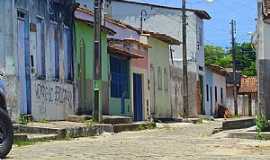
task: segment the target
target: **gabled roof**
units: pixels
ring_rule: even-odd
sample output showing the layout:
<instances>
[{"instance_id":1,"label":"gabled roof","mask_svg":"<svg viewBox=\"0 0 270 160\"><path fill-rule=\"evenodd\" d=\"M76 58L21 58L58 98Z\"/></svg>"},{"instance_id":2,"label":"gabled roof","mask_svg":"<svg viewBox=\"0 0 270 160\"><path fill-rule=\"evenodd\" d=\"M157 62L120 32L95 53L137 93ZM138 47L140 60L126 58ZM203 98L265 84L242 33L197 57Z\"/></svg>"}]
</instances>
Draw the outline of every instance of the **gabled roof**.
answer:
<instances>
[{"instance_id":1,"label":"gabled roof","mask_svg":"<svg viewBox=\"0 0 270 160\"><path fill-rule=\"evenodd\" d=\"M94 25L93 20L87 18L83 18L79 16L74 15L75 19L85 22L85 23L89 24L89 25L94 27ZM107 27L103 25L102 24L101 29L102 31L107 33L111 35L117 34L116 33L116 32L110 28ZM76 11L81 12L86 14L90 14L91 13L86 10L82 8L77 8Z\"/></svg>"},{"instance_id":2,"label":"gabled roof","mask_svg":"<svg viewBox=\"0 0 270 160\"><path fill-rule=\"evenodd\" d=\"M142 56L137 54L131 53L128 51L124 49L117 46L111 45L109 45L108 48L108 53L110 54L114 54L125 57L130 58L145 58Z\"/></svg>"},{"instance_id":3,"label":"gabled roof","mask_svg":"<svg viewBox=\"0 0 270 160\"><path fill-rule=\"evenodd\" d=\"M239 91L240 94L257 93L257 81L256 77L241 77L241 81Z\"/></svg>"},{"instance_id":4,"label":"gabled roof","mask_svg":"<svg viewBox=\"0 0 270 160\"><path fill-rule=\"evenodd\" d=\"M148 34L154 38L158 39L162 41L171 45L180 45L181 43L181 42L174 38L168 35L155 32L148 31L144 30L143 33ZM141 32L141 30L128 24L122 22L106 16L105 19L105 21L112 23L121 27L128 28L135 31L140 34ZM75 11L81 12L87 14L91 16L94 16L94 13L90 10L86 8L80 7ZM93 21L93 19L90 20L90 19L80 17L76 17L76 13L75 16L75 18L82 20L89 21Z\"/></svg>"},{"instance_id":5,"label":"gabled roof","mask_svg":"<svg viewBox=\"0 0 270 160\"><path fill-rule=\"evenodd\" d=\"M265 17L266 18L270 18L270 0L263 0L263 13Z\"/></svg>"},{"instance_id":6,"label":"gabled roof","mask_svg":"<svg viewBox=\"0 0 270 160\"><path fill-rule=\"evenodd\" d=\"M165 6L154 4L152 4L144 2L140 2L128 0L112 0L112 1L128 3L139 4L152 7L162 8L176 10L182 10L182 8L174 7ZM211 17L206 11L202 10L190 9L185 9L188 11L194 12L196 15L202 19L207 19L207 20L211 19Z\"/></svg>"},{"instance_id":7,"label":"gabled roof","mask_svg":"<svg viewBox=\"0 0 270 160\"><path fill-rule=\"evenodd\" d=\"M210 64L212 65L206 65L207 69L215 73L220 75L225 76L227 75L227 71L222 67L217 65Z\"/></svg>"},{"instance_id":8,"label":"gabled roof","mask_svg":"<svg viewBox=\"0 0 270 160\"><path fill-rule=\"evenodd\" d=\"M143 31L144 34L147 34L154 38L158 39L171 45L180 45L181 43L180 41L172 37L165 34L162 34L157 32Z\"/></svg>"}]
</instances>

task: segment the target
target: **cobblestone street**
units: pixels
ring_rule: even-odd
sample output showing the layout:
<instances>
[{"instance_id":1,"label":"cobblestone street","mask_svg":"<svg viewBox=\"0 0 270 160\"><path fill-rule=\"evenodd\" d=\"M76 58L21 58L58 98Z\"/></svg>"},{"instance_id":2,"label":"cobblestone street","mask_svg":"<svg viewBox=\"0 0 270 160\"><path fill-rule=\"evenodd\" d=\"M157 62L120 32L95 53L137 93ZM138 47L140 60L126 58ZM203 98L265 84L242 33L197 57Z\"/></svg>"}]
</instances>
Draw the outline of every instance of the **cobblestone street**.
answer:
<instances>
[{"instance_id":1,"label":"cobblestone street","mask_svg":"<svg viewBox=\"0 0 270 160\"><path fill-rule=\"evenodd\" d=\"M39 143L29 146L15 147L7 159L16 160L48 160L52 159L56 160L77 160L86 159L109 160L147 160L151 159L164 160L173 160L177 159L182 160L192 160L196 159L215 160L263 160L270 159L270 142L264 142L252 140L228 139L222 137L222 134L210 136L214 128L221 126L220 122L211 122L207 123L194 125L192 124L177 124L165 126L152 130L133 132L125 132L113 135L106 134L98 137L86 138L82 138L71 140Z\"/></svg>"}]
</instances>

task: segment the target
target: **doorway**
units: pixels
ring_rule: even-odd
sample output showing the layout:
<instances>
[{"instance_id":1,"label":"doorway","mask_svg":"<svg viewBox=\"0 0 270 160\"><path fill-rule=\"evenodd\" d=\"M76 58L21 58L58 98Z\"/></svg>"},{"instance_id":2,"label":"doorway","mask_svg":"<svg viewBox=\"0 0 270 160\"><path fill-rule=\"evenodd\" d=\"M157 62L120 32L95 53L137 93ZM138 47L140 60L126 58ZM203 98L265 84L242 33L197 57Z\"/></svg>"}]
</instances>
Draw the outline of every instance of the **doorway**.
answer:
<instances>
[{"instance_id":1,"label":"doorway","mask_svg":"<svg viewBox=\"0 0 270 160\"><path fill-rule=\"evenodd\" d=\"M29 41L29 31L27 27L27 20L26 15L24 12L18 11L17 28L17 44L18 70L19 83L20 89L19 87L20 99L20 114L26 115L31 113L31 76L30 67L31 69L30 62L30 56L29 47L27 46Z\"/></svg>"},{"instance_id":2,"label":"doorway","mask_svg":"<svg viewBox=\"0 0 270 160\"><path fill-rule=\"evenodd\" d=\"M142 93L143 95L142 89L143 85L142 87L142 75L140 74L135 74L134 72L133 77L133 91L134 107L134 121L142 121L143 119L143 100Z\"/></svg>"}]
</instances>

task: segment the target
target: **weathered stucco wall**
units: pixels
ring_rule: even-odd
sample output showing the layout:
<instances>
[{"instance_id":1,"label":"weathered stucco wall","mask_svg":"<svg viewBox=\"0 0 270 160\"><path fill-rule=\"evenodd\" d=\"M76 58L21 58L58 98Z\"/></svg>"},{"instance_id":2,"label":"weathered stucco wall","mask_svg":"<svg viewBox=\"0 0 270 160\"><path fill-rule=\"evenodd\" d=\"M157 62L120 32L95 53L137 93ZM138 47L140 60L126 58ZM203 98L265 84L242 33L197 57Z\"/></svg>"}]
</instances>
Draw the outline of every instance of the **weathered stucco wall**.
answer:
<instances>
[{"instance_id":1,"label":"weathered stucco wall","mask_svg":"<svg viewBox=\"0 0 270 160\"><path fill-rule=\"evenodd\" d=\"M16 38L16 33L15 35L16 28L15 23L16 25L16 19L6 17L16 17L16 14L14 6L15 4L14 0L3 0L1 1L0 2L0 18L2 21L0 24L0 70L6 74L6 83L5 85L6 89L5 93L6 93L7 108L8 106L9 113L13 120L16 120L16 118L19 114L18 101L17 96L18 98L18 79L16 75L17 71L17 67Z\"/></svg>"},{"instance_id":2,"label":"weathered stucco wall","mask_svg":"<svg viewBox=\"0 0 270 160\"><path fill-rule=\"evenodd\" d=\"M205 106L205 111L206 115L215 115L216 111L217 111L218 105L226 105L226 94L227 96L226 89L226 77L222 75L216 73L208 69L206 69L206 75L205 73L206 80L206 84L204 85L205 91L205 96L204 100ZM217 89L217 97L215 97L215 86ZM208 94L207 93L207 85L208 87ZM223 93L221 94L221 89ZM208 98L207 99L207 94L208 96ZM221 97L222 96L224 97Z\"/></svg>"},{"instance_id":3,"label":"weathered stucco wall","mask_svg":"<svg viewBox=\"0 0 270 160\"><path fill-rule=\"evenodd\" d=\"M176 118L183 117L184 113L183 106L183 73L182 69L179 68L172 65L170 67L170 82L169 80L170 88L170 93L171 105L173 113L173 118ZM188 85L189 91L188 95L189 105L189 113L192 117L196 117L197 116L196 99L196 88L194 87L194 83L195 85L197 81L197 74L192 72L189 72L188 74L189 86Z\"/></svg>"},{"instance_id":4,"label":"weathered stucco wall","mask_svg":"<svg viewBox=\"0 0 270 160\"><path fill-rule=\"evenodd\" d=\"M102 74L101 81L95 84L94 79L94 30L92 26L85 22L78 20L75 21L76 51L76 57L75 61L76 67L75 73L76 81L76 101L78 104L78 108L76 108L76 113L81 114L90 114L92 111L94 101L93 96L95 87L101 91L101 98L102 106L104 114L108 114L109 96L109 56L107 53L107 33L103 32L101 37L102 43L101 69Z\"/></svg>"},{"instance_id":5,"label":"weathered stucco wall","mask_svg":"<svg viewBox=\"0 0 270 160\"><path fill-rule=\"evenodd\" d=\"M249 116L249 108L248 110L249 104L249 99L248 95L238 95L238 100L237 98L238 104L238 114L241 116ZM230 111L231 114L234 115L234 104L233 91L233 87L227 87L226 105ZM258 97L256 95L252 95L251 97L251 101L252 115L255 116L259 113L258 102Z\"/></svg>"},{"instance_id":6,"label":"weathered stucco wall","mask_svg":"<svg viewBox=\"0 0 270 160\"><path fill-rule=\"evenodd\" d=\"M62 120L67 116L73 114L74 114L73 95L73 85L59 82L45 81L40 80L36 80L32 82L32 88L31 86L32 94L32 106L34 106L32 110L33 119L36 120L48 119L51 120Z\"/></svg>"},{"instance_id":7,"label":"weathered stucco wall","mask_svg":"<svg viewBox=\"0 0 270 160\"><path fill-rule=\"evenodd\" d=\"M112 17L118 20L122 21L138 28L140 28L140 16L141 10L145 10L147 13L146 19L143 23L143 28L146 30L162 33L173 37L181 41L182 39L182 31L180 26L182 25L181 20L181 16L182 12L181 10L165 8L160 7L156 7L149 5L138 4L132 3L127 3L119 1L112 1L110 6L109 4L108 13L112 15ZM203 20L196 16L194 12L187 11L187 17L188 15L187 23L189 24L187 28L187 37L188 59L194 60L188 64L195 63L190 68L192 72L199 72L197 67L201 66L204 67L204 51L203 42L199 42L203 39ZM173 55L174 59L182 60L182 46L172 46L173 50Z\"/></svg>"},{"instance_id":8,"label":"weathered stucco wall","mask_svg":"<svg viewBox=\"0 0 270 160\"><path fill-rule=\"evenodd\" d=\"M149 53L150 68L151 79L150 77L151 88L150 86L151 94L151 112L155 119L156 118L171 118L172 114L170 99L170 92L169 81L170 77L169 64L169 59L170 55L169 50L169 45L166 43L151 37L149 37L148 44L153 47L148 49Z\"/></svg>"},{"instance_id":9,"label":"weathered stucco wall","mask_svg":"<svg viewBox=\"0 0 270 160\"><path fill-rule=\"evenodd\" d=\"M270 47L269 43L270 39L270 28L269 19L265 21L263 18L262 11L262 2L259 2L258 5L259 11L258 9L257 28L256 36L257 35L256 40L257 58L258 88L258 104L259 110L258 114L262 114L262 115L266 116L267 119L270 119L270 88L270 82L269 84L270 78L270 71L269 73L270 67Z\"/></svg>"},{"instance_id":10,"label":"weathered stucco wall","mask_svg":"<svg viewBox=\"0 0 270 160\"><path fill-rule=\"evenodd\" d=\"M65 8L73 2L71 0L65 1L65 3L61 9L52 7L51 0L41 0L37 1L21 0L2 0L0 3L1 12L0 16L1 20L6 20L0 26L0 69L6 73L7 77L6 89L7 105L13 120L17 120L20 114L32 114L35 119L40 119L45 117L37 113L31 111L39 109L39 106L34 105L37 101L33 100L34 92L33 88L35 83L39 78L41 83L61 83L61 86L68 85L65 78L66 72L64 72L65 67L64 64L65 59L64 55L67 43L64 38L64 23L66 28L71 29L70 11ZM37 74L37 65L39 65L36 55L37 55L37 44L41 44L45 54L43 58L46 62L45 67L46 73L42 79ZM59 44L57 49L55 52L59 53L59 77L56 78L52 73L56 70L55 69L52 64L55 59L52 56L50 43L54 40ZM57 20L54 25L57 31L57 36L52 37L51 31L52 27L51 20L52 14L61 12L61 18L53 17ZM44 26L44 32L40 34L44 37L44 42L38 41L37 36L37 25L39 19ZM48 119L63 119L64 116L56 115L60 117L49 116L44 118ZM53 103L51 104L55 109L59 109L57 103ZM27 104L27 109L25 108L25 104ZM67 44L70 46L73 44ZM69 96L73 96L73 93ZM73 97L72 100L72 105L73 103ZM26 88L23 87L24 84Z\"/></svg>"}]
</instances>

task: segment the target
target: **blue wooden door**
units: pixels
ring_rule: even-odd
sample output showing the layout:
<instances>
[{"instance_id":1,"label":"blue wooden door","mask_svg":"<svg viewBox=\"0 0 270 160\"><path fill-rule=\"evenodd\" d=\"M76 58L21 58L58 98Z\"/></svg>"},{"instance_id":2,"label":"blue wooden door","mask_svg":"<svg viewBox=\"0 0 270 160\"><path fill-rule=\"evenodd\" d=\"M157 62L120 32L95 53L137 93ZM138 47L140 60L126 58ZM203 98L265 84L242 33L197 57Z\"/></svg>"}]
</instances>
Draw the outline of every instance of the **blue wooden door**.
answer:
<instances>
[{"instance_id":1,"label":"blue wooden door","mask_svg":"<svg viewBox=\"0 0 270 160\"><path fill-rule=\"evenodd\" d=\"M18 39L17 44L18 49L17 53L18 59L18 77L20 86L19 90L20 102L20 114L31 114L31 90L30 71L30 55L28 47L27 47L29 43L27 43L29 38L28 35L29 31L28 31L25 18L25 14L20 14L21 17L18 17L17 26Z\"/></svg>"},{"instance_id":2,"label":"blue wooden door","mask_svg":"<svg viewBox=\"0 0 270 160\"><path fill-rule=\"evenodd\" d=\"M133 74L133 91L134 107L134 121L142 121L143 119L143 106L142 89L142 75L138 74Z\"/></svg>"}]
</instances>

